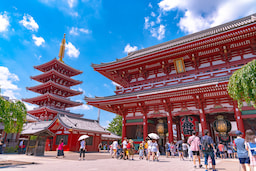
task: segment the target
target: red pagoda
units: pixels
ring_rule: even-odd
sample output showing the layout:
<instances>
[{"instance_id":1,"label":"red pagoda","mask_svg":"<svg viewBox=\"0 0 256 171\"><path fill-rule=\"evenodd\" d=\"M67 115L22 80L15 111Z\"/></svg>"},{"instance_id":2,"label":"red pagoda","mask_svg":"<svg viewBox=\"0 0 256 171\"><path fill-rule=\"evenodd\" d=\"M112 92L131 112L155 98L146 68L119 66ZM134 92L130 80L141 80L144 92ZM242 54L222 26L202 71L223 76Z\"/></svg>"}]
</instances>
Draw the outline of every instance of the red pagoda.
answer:
<instances>
[{"instance_id":1,"label":"red pagoda","mask_svg":"<svg viewBox=\"0 0 256 171\"><path fill-rule=\"evenodd\" d=\"M61 46L59 54L59 60L55 59L43 64L38 66L33 67L38 70L44 72L41 74L30 78L37 81L43 84L32 87L27 87L27 91L28 90L41 94L39 96L27 99L23 99L23 101L34 104L38 105L40 107L27 112L37 117L41 120L47 121L48 120L52 120L56 117L57 113L60 113L71 116L81 117L84 115L75 114L70 112L65 109L68 108L77 106L82 105L82 103L71 101L69 97L82 94L82 92L70 89L71 86L79 85L83 81L79 81L72 78L71 77L78 75L82 73L82 71L77 70L65 64L63 61L65 46L65 34Z\"/></svg>"},{"instance_id":2,"label":"red pagoda","mask_svg":"<svg viewBox=\"0 0 256 171\"><path fill-rule=\"evenodd\" d=\"M70 78L82 73L82 71L77 70L67 65L63 62L65 47L65 34L60 49L59 56L59 60L55 59L41 65L33 67L36 69L43 72L42 74L30 77L33 79L41 83L43 83L36 86L30 87L26 89L40 94L39 96L22 100L26 102L38 105L39 107L27 112L40 120L38 122L28 123L25 124L21 133L21 136L29 138L27 145L27 154L32 153L38 150L37 155L43 155L45 150L53 150L55 151L58 146L61 139L64 139L64 150L69 151L79 151L80 143L78 140L81 135L87 135L90 137L86 139L87 149L89 151L98 151L98 145L102 140L102 135L108 135L106 139L112 138L116 139L116 137L111 136L110 133L100 126L99 120L95 120L82 118L83 115L72 113L66 109L68 108L83 105L79 102L72 101L68 98L77 95L82 94L82 92L70 89L72 88L69 87L81 84L83 82ZM31 140L30 136L36 136L37 140ZM37 150L32 149L36 147Z\"/></svg>"},{"instance_id":3,"label":"red pagoda","mask_svg":"<svg viewBox=\"0 0 256 171\"><path fill-rule=\"evenodd\" d=\"M231 136L229 122L234 123L240 131L250 128L256 129L256 110L246 103L240 112L235 101L228 95L227 86L232 73L250 61L256 58L256 14L253 15L189 35L157 45L130 53L125 57L109 63L93 64L92 67L101 74L120 85L116 90L113 96L89 98L90 97L84 97L88 104L107 111L115 113L123 117L122 128L122 137L132 138L137 143L142 141L151 132L157 132L160 136L160 145L162 145L167 141L171 142L182 138L182 133L186 138L193 130L202 132L208 128L212 137L213 135L215 141L230 141ZM213 123L218 123L219 128L224 128L220 131L227 131L227 134L220 134L226 136L219 136L217 130L213 130ZM224 118L219 120L216 118Z\"/></svg>"}]
</instances>

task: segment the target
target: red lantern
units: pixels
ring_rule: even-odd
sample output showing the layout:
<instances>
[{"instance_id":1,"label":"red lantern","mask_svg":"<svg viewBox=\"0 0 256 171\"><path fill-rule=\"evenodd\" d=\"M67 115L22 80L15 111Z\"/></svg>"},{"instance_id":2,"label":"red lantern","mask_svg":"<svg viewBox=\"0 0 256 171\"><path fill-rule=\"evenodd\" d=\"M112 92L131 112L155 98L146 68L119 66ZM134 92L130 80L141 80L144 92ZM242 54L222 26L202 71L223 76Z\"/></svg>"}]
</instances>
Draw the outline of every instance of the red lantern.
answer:
<instances>
[{"instance_id":1,"label":"red lantern","mask_svg":"<svg viewBox=\"0 0 256 171\"><path fill-rule=\"evenodd\" d=\"M193 116L184 116L180 118L181 130L182 134L186 137L191 136L193 131L195 131L197 135L199 131L199 121L197 117Z\"/></svg>"}]
</instances>

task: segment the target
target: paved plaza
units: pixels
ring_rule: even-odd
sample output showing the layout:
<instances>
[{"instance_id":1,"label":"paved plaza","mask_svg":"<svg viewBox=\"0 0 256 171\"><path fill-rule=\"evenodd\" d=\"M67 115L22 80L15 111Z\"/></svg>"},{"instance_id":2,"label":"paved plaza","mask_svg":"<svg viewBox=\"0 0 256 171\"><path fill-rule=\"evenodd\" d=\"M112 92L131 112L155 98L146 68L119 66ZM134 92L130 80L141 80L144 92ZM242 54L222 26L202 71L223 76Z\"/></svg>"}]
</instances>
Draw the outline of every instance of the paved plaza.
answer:
<instances>
[{"instance_id":1,"label":"paved plaza","mask_svg":"<svg viewBox=\"0 0 256 171\"><path fill-rule=\"evenodd\" d=\"M66 157L64 159L60 158L56 159L55 152L46 152L45 157L39 157L13 154L9 155L6 154L0 155L0 162L2 162L0 169L9 171L13 170L17 171L21 170L32 171L45 171L70 170L77 171L81 170L92 171L106 171L110 170L115 171L136 171L134 170L143 171L157 170L165 171L169 170L180 171L200 171L204 171L204 169L198 169L193 168L192 161L186 160L181 162L177 157L173 158L166 158L165 156L161 156L159 162L148 161L144 160L139 160L135 154L135 160L119 160L111 158L108 153L86 153L86 160L78 161L78 153L70 152L65 153ZM240 170L238 161L235 159L224 159L226 160L217 159L217 169L220 171L238 171ZM28 162L28 163L13 165L3 165L4 161L8 162L9 161L24 162Z\"/></svg>"}]
</instances>

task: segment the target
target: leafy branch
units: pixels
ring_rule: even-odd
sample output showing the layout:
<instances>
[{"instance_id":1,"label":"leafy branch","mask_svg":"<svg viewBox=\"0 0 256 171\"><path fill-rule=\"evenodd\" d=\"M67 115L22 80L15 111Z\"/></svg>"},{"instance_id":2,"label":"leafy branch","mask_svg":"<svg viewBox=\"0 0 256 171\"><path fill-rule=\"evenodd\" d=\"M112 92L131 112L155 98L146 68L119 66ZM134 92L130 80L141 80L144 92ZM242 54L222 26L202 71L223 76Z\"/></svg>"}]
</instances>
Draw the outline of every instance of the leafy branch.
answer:
<instances>
[{"instance_id":1,"label":"leafy branch","mask_svg":"<svg viewBox=\"0 0 256 171\"><path fill-rule=\"evenodd\" d=\"M241 109L243 105L243 101L244 101L250 106L252 105L255 109L256 107L256 60L254 60L248 63L240 69L234 72L232 76L230 77L228 85L228 92L231 98L232 98L237 101L239 110L241 110Z\"/></svg>"},{"instance_id":2,"label":"leafy branch","mask_svg":"<svg viewBox=\"0 0 256 171\"><path fill-rule=\"evenodd\" d=\"M25 105L20 101L13 102L11 101L6 100L2 97L0 97L0 122L3 123L4 127L4 131L7 133L17 133L21 131L26 117L27 111Z\"/></svg>"}]
</instances>

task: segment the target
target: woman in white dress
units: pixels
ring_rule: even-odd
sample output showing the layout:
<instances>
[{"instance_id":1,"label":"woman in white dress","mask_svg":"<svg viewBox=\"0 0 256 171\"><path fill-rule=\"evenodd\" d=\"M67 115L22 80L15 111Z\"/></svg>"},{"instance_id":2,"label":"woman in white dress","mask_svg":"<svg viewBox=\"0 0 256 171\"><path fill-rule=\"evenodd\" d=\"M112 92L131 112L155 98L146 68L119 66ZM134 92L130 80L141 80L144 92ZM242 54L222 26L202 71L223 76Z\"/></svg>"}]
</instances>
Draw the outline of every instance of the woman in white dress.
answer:
<instances>
[{"instance_id":1,"label":"woman in white dress","mask_svg":"<svg viewBox=\"0 0 256 171\"><path fill-rule=\"evenodd\" d=\"M159 147L156 140L153 139L150 145L151 145L151 149L153 160L154 162L155 158L158 162L158 158L157 153L159 151Z\"/></svg>"}]
</instances>

